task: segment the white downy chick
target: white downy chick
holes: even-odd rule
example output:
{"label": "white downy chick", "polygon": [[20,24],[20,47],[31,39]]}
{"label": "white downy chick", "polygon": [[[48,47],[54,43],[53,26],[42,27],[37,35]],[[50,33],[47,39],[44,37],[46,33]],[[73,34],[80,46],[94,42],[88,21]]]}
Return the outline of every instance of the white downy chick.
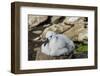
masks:
{"label": "white downy chick", "polygon": [[41,49],[42,53],[47,54],[45,55],[55,56],[59,56],[64,54],[68,54],[67,55],[73,51],[74,51],[75,47],[75,46],[72,40],[71,40],[67,37],[61,34],[56,34],[56,33],[52,31],[48,31],[46,34],[46,38],[47,40],[42,44]]}

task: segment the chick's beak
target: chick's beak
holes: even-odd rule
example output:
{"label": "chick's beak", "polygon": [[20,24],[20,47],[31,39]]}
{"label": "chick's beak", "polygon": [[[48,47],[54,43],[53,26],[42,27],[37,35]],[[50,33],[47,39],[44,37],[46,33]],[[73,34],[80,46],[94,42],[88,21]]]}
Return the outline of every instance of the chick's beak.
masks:
{"label": "chick's beak", "polygon": [[44,42],[44,47],[48,42],[49,44],[49,39],[47,37]]}

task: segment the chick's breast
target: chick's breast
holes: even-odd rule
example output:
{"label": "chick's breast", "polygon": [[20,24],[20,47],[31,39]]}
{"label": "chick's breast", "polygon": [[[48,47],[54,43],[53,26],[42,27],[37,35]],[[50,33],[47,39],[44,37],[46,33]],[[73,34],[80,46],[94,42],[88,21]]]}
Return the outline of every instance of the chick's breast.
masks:
{"label": "chick's breast", "polygon": [[49,44],[49,49],[50,47],[51,51],[56,51],[56,50],[64,48],[66,45],[66,43],[63,37],[59,37],[58,34],[56,37],[51,40]]}

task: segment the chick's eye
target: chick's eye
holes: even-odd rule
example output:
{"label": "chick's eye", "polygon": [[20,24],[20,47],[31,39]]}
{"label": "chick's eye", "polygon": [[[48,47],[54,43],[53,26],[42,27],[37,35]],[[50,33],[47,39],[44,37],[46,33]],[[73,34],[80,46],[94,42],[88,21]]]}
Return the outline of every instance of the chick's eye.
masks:
{"label": "chick's eye", "polygon": [[51,35],[50,37],[52,37]]}

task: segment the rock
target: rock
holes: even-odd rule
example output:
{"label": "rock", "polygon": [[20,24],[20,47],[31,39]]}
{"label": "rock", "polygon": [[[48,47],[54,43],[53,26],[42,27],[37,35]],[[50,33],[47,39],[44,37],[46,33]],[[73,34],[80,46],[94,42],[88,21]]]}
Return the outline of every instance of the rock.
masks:
{"label": "rock", "polygon": [[41,48],[37,47],[32,50],[36,51],[39,51],[40,49]]}
{"label": "rock", "polygon": [[29,29],[30,30],[34,27],[39,25],[37,24],[39,24],[47,20],[48,16],[39,16],[29,15],[28,17],[28,21]]}
{"label": "rock", "polygon": [[[87,29],[83,27],[85,26],[83,18],[82,19],[80,18],[76,23],[75,21],[74,27],[73,27],[67,31],[66,30],[63,34],[68,36],[70,38],[75,41],[83,41],[84,39],[84,38],[88,38],[87,35],[87,31],[86,33]],[[84,36],[81,35],[84,33]],[[79,35],[80,35],[80,36],[79,37]],[[80,37],[81,36],[83,37]],[[85,36],[86,36],[87,37],[85,37]]]}
{"label": "rock", "polygon": [[45,29],[41,35],[42,40],[44,37],[45,39],[45,36],[47,32],[48,31],[52,31],[57,33],[61,33],[67,30],[71,27],[70,25],[58,24],[54,24],[50,26]]}
{"label": "rock", "polygon": [[67,55],[57,56],[50,56],[45,54],[40,51],[37,51],[36,60],[50,60],[63,59],[71,59],[72,58],[72,54],[68,56]]}
{"label": "rock", "polygon": [[45,54],[40,51],[37,51],[36,60],[52,60],[56,58],[49,56]]}
{"label": "rock", "polygon": [[47,24],[43,25],[43,27],[47,27],[51,25],[52,24]]}
{"label": "rock", "polygon": [[88,34],[87,29],[85,29],[79,33],[78,37],[78,41],[82,41],[80,42],[87,43],[88,41]]}
{"label": "rock", "polygon": [[[84,18],[82,17],[74,17],[76,18],[72,17],[71,16],[71,20],[68,16],[69,20],[69,22],[74,23],[72,24],[67,24],[69,23],[65,24],[64,22],[62,23],[57,24],[53,24],[45,29],[41,35],[41,38],[45,38],[45,33],[46,35],[47,31],[52,31],[58,33],[65,34],[63,35],[67,36],[74,41],[84,41],[84,39],[87,40],[88,39],[87,34],[86,30],[87,32],[87,28],[83,27],[86,26],[84,20]],[[82,34],[83,34],[83,35],[82,36]]]}
{"label": "rock", "polygon": [[51,19],[51,23],[57,23],[61,17],[62,16],[52,16]]}
{"label": "rock", "polygon": [[68,16],[70,17],[66,17],[64,21],[63,22],[63,23],[68,24],[73,24],[78,21],[79,18],[80,20],[80,17],[72,17]]}
{"label": "rock", "polygon": [[37,38],[32,39],[32,41],[39,41],[40,39],[40,37],[35,37]]}
{"label": "rock", "polygon": [[36,30],[38,31],[32,31],[32,33],[39,34],[43,33],[42,32],[41,30]]}

